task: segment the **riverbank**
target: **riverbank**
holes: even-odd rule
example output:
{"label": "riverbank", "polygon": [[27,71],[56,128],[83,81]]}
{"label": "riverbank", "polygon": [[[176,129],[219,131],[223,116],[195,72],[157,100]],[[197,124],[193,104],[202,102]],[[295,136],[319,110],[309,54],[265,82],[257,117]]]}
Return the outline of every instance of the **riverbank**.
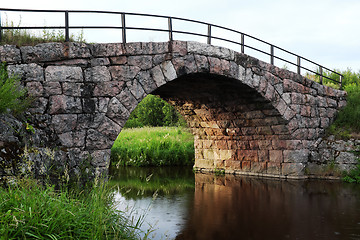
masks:
{"label": "riverbank", "polygon": [[188,129],[181,127],[144,127],[142,128],[135,128],[123,129],[116,140],[111,150],[111,165],[116,166],[192,166],[194,163],[194,140],[193,136]]}
{"label": "riverbank", "polygon": [[35,180],[27,179],[18,179],[15,184],[5,188],[0,188],[0,239],[25,239],[29,238],[40,239],[138,239],[137,230],[139,226],[132,226],[123,213],[116,209],[114,205],[114,191],[105,184],[94,185],[84,190],[63,188],[59,191],[54,189],[54,187],[49,185],[44,186],[40,184]]}

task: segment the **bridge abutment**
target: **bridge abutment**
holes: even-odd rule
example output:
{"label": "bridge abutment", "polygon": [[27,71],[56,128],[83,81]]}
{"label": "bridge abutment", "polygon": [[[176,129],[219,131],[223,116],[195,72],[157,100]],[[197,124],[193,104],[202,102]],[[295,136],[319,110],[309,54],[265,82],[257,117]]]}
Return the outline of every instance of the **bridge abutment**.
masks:
{"label": "bridge abutment", "polygon": [[131,113],[142,99],[148,94],[157,94],[173,104],[186,119],[195,137],[195,168],[204,171],[224,170],[229,173],[242,173],[275,176],[303,176],[316,141],[324,135],[324,130],[334,119],[338,110],[346,105],[345,92],[326,87],[287,70],[278,68],[246,55],[224,48],[193,42],[174,41],[161,43],[94,44],[63,43],[48,43],[30,47],[0,46],[0,61],[7,61],[9,72],[20,76],[29,93],[38,99],[30,110],[33,116],[32,123],[49,134],[47,144],[55,148],[63,163],[74,169],[79,168],[82,158],[87,157],[91,158],[91,164],[102,171],[107,171],[110,159],[110,148]]}

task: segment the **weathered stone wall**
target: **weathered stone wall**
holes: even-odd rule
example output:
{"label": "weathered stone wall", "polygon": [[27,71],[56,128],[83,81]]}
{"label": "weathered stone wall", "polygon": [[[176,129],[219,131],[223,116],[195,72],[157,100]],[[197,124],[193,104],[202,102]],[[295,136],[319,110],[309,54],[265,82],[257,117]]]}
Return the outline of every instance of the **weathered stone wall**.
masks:
{"label": "weathered stone wall", "polygon": [[0,60],[8,62],[8,72],[20,75],[30,94],[37,97],[36,103],[30,110],[34,126],[45,131],[52,146],[56,146],[59,154],[72,169],[78,169],[82,159],[87,157],[91,159],[92,165],[102,171],[108,169],[111,146],[131,113],[140,101],[149,93],[157,94],[174,104],[186,118],[195,136],[196,161],[194,166],[200,170],[224,169],[230,173],[250,173],[273,176],[303,175],[311,155],[309,150],[323,134],[324,130],[333,120],[338,110],[346,104],[344,92],[320,85],[299,75],[263,62],[249,56],[224,48],[193,42],[175,41],[160,43],[95,44],[61,43],[48,43],[18,48],[14,46],[0,46]]}
{"label": "weathered stone wall", "polygon": [[345,170],[347,172],[355,168],[359,164],[360,156],[360,140],[356,139],[342,140],[337,140],[334,136],[330,136],[325,138],[319,138],[311,149],[309,161],[305,171],[306,175],[313,176],[334,176],[336,177],[341,175]]}

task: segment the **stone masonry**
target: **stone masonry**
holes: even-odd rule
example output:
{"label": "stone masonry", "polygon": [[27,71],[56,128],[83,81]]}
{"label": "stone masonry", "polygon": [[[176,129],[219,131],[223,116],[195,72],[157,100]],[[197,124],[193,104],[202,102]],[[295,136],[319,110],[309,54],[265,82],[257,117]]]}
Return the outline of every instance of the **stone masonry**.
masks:
{"label": "stone masonry", "polygon": [[0,61],[7,61],[9,73],[19,75],[31,95],[37,98],[31,110],[33,125],[47,133],[48,145],[53,147],[73,168],[77,168],[81,158],[90,156],[92,165],[104,172],[109,166],[111,146],[130,115],[140,101],[148,94],[157,94],[175,106],[186,119],[195,137],[195,169],[202,171],[224,170],[229,173],[243,173],[270,176],[303,176],[311,155],[311,151],[317,140],[323,136],[325,128],[331,124],[338,110],[346,105],[345,92],[321,85],[290,71],[276,67],[249,56],[228,49],[195,42],[174,41],[164,42],[97,44],[63,43],[49,43],[20,47],[6,45],[0,47]]}

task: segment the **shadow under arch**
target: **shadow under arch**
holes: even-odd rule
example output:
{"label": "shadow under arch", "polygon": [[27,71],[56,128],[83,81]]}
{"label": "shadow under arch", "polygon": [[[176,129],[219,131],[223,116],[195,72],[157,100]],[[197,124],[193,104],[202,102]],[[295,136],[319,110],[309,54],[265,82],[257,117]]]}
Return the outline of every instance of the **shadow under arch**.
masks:
{"label": "shadow under arch", "polygon": [[274,150],[281,141],[292,139],[287,126],[288,121],[284,119],[272,103],[254,89],[237,80],[228,77],[205,73],[196,73],[194,74],[186,74],[157,88],[152,94],[158,95],[173,105],[186,120],[195,138],[195,169],[202,171],[214,171],[225,170],[229,173],[240,173],[281,174],[282,152]]}

